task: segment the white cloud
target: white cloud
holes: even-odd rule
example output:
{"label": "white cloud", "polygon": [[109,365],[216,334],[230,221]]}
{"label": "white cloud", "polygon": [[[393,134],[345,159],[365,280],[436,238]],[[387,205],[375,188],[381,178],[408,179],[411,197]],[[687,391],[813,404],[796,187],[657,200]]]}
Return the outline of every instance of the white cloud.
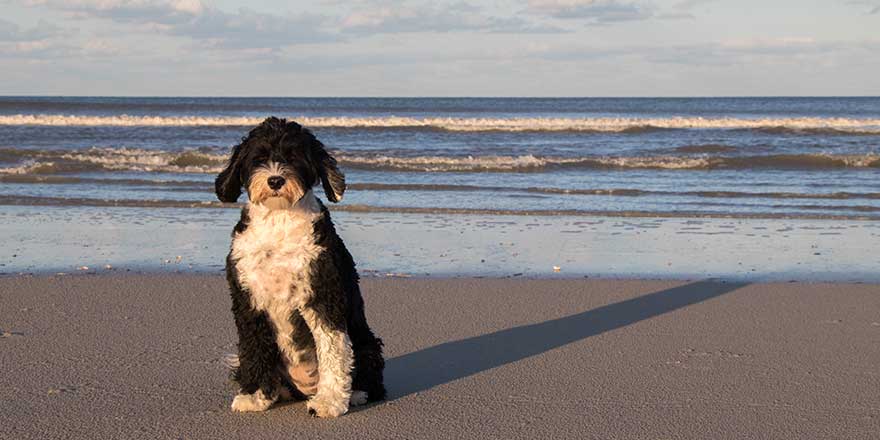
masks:
{"label": "white cloud", "polygon": [[601,48],[590,46],[570,45],[534,47],[525,56],[560,61],[576,61],[632,57],[658,64],[679,64],[692,66],[709,65],[730,65],[755,59],[772,60],[793,60],[811,57],[826,58],[831,55],[838,55],[846,53],[875,53],[880,51],[880,40],[834,41],[818,41],[809,37],[798,36],[767,39],[746,39],[675,45],[659,45],[625,46],[609,48]]}
{"label": "white cloud", "polygon": [[25,4],[31,6],[45,6],[64,11],[78,18],[99,17],[121,22],[150,22],[166,24],[171,24],[188,21],[204,12],[204,7],[199,0],[27,0]]}
{"label": "white cloud", "polygon": [[693,14],[686,12],[668,12],[666,13],[660,13],[655,16],[657,19],[666,20],[693,20],[697,18]]}
{"label": "white cloud", "polygon": [[482,13],[481,8],[462,2],[444,5],[421,1],[393,0],[373,0],[335,3],[336,14],[303,13],[283,15],[261,12],[243,8],[235,12],[228,12],[212,6],[201,0],[25,0],[26,5],[44,7],[62,12],[76,19],[99,19],[130,26],[142,32],[159,32],[167,35],[188,37],[208,47],[242,49],[275,49],[303,43],[330,43],[367,35],[402,33],[437,33],[460,32],[517,33],[559,33],[567,31],[557,26],[541,23],[519,16],[493,16]]}
{"label": "white cloud", "polygon": [[108,20],[119,23],[143,25],[147,28],[173,35],[184,36],[205,42],[213,46],[243,48],[275,48],[300,43],[311,43],[337,40],[338,36],[322,30],[328,18],[320,16],[305,14],[282,16],[263,13],[244,8],[232,13],[212,7],[199,0],[30,0],[26,3],[32,6],[44,6],[65,12],[77,18],[95,18]]}
{"label": "white cloud", "polygon": [[11,43],[0,43],[0,55],[7,58],[24,59],[35,61],[84,60],[106,59],[112,57],[116,57],[124,53],[129,55],[130,51],[108,40],[91,39],[81,44],[72,43],[61,40],[22,41]]}
{"label": "white cloud", "polygon": [[608,23],[644,20],[654,16],[654,6],[647,3],[612,0],[529,0],[527,9],[534,13],[560,19],[585,19],[597,23]]}
{"label": "white cloud", "polygon": [[379,7],[372,6],[352,12],[341,20],[340,25],[343,31],[358,33],[386,33],[409,32],[447,32],[459,30],[476,30],[481,28],[485,25],[479,17],[466,11],[459,10],[454,7],[450,8],[439,7],[429,4],[421,4],[416,6],[387,4]]}
{"label": "white cloud", "polygon": [[35,27],[25,29],[15,23],[0,19],[0,41],[9,42],[24,42],[39,41],[47,39],[66,35],[71,32],[41,19]]}
{"label": "white cloud", "polygon": [[417,32],[450,32],[463,31],[509,33],[558,33],[566,31],[559,27],[535,23],[520,17],[496,17],[483,14],[481,8],[462,2],[446,5],[438,5],[434,3],[418,3],[399,1],[378,1],[374,2],[358,2],[359,7],[343,16],[339,24],[342,32],[356,34],[371,34]]}
{"label": "white cloud", "polygon": [[698,6],[716,1],[717,0],[683,0],[676,3],[672,6],[672,9],[679,10],[689,10],[693,9]]}
{"label": "white cloud", "polygon": [[880,1],[874,0],[854,0],[846,2],[847,4],[861,7],[865,10],[865,14],[870,15],[875,15],[880,14]]}

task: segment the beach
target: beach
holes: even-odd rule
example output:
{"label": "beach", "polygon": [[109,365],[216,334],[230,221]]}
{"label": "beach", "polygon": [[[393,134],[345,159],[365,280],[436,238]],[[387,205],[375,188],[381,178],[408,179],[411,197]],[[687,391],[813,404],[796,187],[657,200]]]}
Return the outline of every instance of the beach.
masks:
{"label": "beach", "polygon": [[0,277],[0,365],[0,439],[82,438],[614,438],[739,439],[784,438],[874,439],[880,431],[880,313],[880,288],[876,284],[584,279],[367,278],[361,281],[370,322],[386,344],[388,401],[360,408],[334,421],[309,418],[302,403],[282,404],[260,414],[234,414],[228,408],[235,390],[222,357],[235,349],[236,338],[224,279],[217,274],[132,274],[12,276]]}
{"label": "beach", "polygon": [[[559,0],[436,2],[421,0],[270,2],[236,0],[4,1],[0,29],[0,381],[0,439],[323,439],[880,440],[880,80],[880,0],[762,2],[758,8],[708,0]],[[344,413],[346,399],[356,404],[379,398],[377,345],[370,328],[384,341],[386,400],[357,406],[337,419],[319,419]],[[289,398],[278,382],[294,383],[312,402],[276,401]]]}
{"label": "beach", "polygon": [[[0,211],[0,439],[93,438],[389,438],[754,439],[773,438],[876,439],[880,430],[880,270],[880,154],[880,97],[779,98],[245,98],[0,96]],[[262,414],[233,414],[229,408],[235,389],[224,361],[237,342],[223,268],[232,230],[248,198],[221,204],[214,193],[214,179],[243,135],[269,115],[286,117],[311,129],[347,176],[343,202],[327,203],[338,232],[358,265],[370,323],[386,344],[388,401],[357,409],[335,421],[308,418],[303,403],[283,403]],[[327,200],[319,184],[314,195]]]}

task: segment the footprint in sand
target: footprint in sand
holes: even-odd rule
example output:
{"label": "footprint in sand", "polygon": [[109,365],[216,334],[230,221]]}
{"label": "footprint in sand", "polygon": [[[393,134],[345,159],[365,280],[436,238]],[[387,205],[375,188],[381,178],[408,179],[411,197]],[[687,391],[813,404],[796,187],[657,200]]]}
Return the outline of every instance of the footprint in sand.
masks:
{"label": "footprint in sand", "polygon": [[2,329],[0,329],[0,338],[2,338],[23,337],[24,333],[23,332],[11,331],[6,331]]}
{"label": "footprint in sand", "polygon": [[62,387],[53,388],[49,388],[47,392],[48,395],[55,395],[65,393],[71,393],[76,391],[77,389],[76,387],[68,386],[60,386]]}

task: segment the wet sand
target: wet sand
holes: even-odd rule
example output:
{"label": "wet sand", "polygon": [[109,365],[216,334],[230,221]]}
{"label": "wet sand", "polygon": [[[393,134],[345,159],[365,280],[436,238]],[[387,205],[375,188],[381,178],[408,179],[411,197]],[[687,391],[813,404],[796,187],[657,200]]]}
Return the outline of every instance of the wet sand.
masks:
{"label": "wet sand", "polygon": [[159,274],[151,275],[91,275],[0,278],[0,439],[92,438],[606,438],[747,439],[770,438],[875,439],[880,431],[880,286],[873,284],[764,284],[667,281],[455,279],[365,279],[363,285],[370,321],[386,343],[389,401],[361,408],[335,421],[309,418],[302,403],[286,404],[261,414],[234,414],[228,409],[234,389],[221,358],[234,349],[235,335],[224,281],[220,276]]}
{"label": "wet sand", "polygon": [[[512,276],[550,278],[698,279],[715,278],[742,281],[814,281],[880,283],[880,253],[880,222],[789,219],[748,219],[502,216],[441,215],[336,212],[334,205],[333,219],[364,276],[384,276],[389,273],[417,276]],[[109,208],[20,206],[0,209],[0,259],[0,274],[24,274],[146,272],[220,273],[229,249],[231,230],[241,213],[234,209]]]}

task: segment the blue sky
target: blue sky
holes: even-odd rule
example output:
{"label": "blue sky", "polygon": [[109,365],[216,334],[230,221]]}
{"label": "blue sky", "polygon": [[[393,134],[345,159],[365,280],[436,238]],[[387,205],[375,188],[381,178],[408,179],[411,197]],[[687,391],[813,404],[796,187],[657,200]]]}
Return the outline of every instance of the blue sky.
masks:
{"label": "blue sky", "polygon": [[772,95],[880,95],[880,0],[538,0],[459,2],[372,0],[285,2],[226,0],[0,0],[0,94],[250,96],[727,96]]}

